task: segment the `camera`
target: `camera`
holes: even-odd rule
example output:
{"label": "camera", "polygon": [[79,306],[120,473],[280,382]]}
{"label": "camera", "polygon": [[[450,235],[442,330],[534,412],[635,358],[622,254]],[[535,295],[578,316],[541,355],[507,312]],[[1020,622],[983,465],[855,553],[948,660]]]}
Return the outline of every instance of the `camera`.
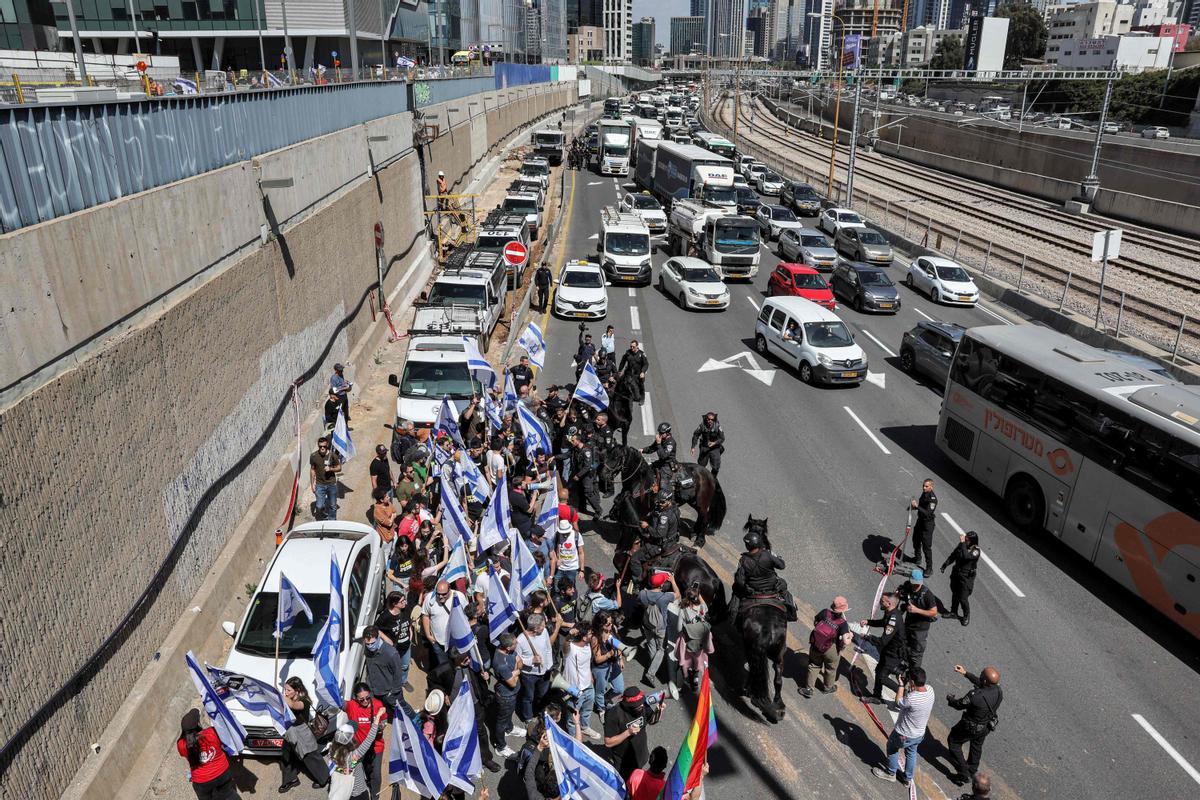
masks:
{"label": "camera", "polygon": [[645,694],[645,710],[643,713],[643,718],[647,724],[656,724],[660,719],[664,709],[663,706],[666,695],[665,691],[659,691]]}

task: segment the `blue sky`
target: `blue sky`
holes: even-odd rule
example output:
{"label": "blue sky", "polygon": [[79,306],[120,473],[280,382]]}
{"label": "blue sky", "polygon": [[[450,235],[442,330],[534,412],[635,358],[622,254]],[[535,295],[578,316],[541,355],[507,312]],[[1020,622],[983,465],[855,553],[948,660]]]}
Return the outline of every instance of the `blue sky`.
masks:
{"label": "blue sky", "polygon": [[633,7],[635,22],[644,16],[653,16],[656,20],[655,32],[657,41],[665,46],[669,46],[670,32],[670,16],[686,16],[690,10],[690,0],[634,0]]}

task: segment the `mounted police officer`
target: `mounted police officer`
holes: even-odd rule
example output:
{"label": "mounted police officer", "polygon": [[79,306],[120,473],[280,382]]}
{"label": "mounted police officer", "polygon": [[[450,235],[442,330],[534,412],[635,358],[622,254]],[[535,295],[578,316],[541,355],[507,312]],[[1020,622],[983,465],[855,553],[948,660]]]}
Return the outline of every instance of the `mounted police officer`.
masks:
{"label": "mounted police officer", "polygon": [[745,534],[743,541],[747,551],[741,555],[734,578],[733,599],[729,613],[735,619],[742,599],[757,596],[778,596],[785,606],[787,619],[794,622],[797,618],[796,606],[784,580],[778,576],[776,570],[785,568],[784,560],[765,548],[762,533],[752,530]]}
{"label": "mounted police officer", "polygon": [[[950,582],[952,594],[951,615],[959,618],[961,625],[966,626],[970,620],[970,609],[969,598],[973,591],[973,586],[981,553],[978,534],[974,531],[968,531],[961,539],[959,544],[941,566],[941,572],[952,566]],[[960,604],[962,608],[962,616],[957,615]]]}
{"label": "mounted police officer", "polygon": [[656,472],[660,492],[665,491],[673,491],[674,476],[676,461],[677,444],[673,436],[671,424],[664,422],[659,424],[655,441],[641,450],[642,454],[652,454],[651,466]]}
{"label": "mounted police officer", "polygon": [[633,555],[630,566],[630,577],[640,587],[646,562],[678,544],[679,536],[679,513],[673,502],[669,493],[660,493],[656,500],[656,510],[650,514],[649,518],[641,522],[641,543],[637,552]]}
{"label": "mounted police officer", "polygon": [[[607,411],[600,411],[596,416],[593,425],[592,444],[596,449],[596,454],[602,463],[616,445],[615,439],[616,431],[609,425],[609,416]],[[601,494],[605,497],[611,497],[614,492],[614,482],[611,476],[607,477],[601,469],[598,473]]]}
{"label": "mounted police officer", "polygon": [[577,432],[575,436],[570,440],[573,446],[571,457],[571,472],[578,487],[579,511],[587,512],[589,505],[595,518],[603,515],[598,488],[598,478],[599,458],[595,446],[589,442],[583,432]]}
{"label": "mounted police officer", "polygon": [[724,451],[725,434],[718,421],[716,412],[710,411],[703,416],[698,427],[694,430],[691,440],[691,451],[694,455],[699,445],[699,452],[698,462],[700,466],[709,468],[714,478],[718,475],[721,464],[721,456]]}

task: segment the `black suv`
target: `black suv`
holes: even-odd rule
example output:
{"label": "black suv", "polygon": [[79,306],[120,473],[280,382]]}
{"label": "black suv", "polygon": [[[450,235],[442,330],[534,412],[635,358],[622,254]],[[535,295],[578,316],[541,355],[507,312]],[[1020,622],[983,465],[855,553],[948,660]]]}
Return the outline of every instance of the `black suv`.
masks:
{"label": "black suv", "polygon": [[762,203],[760,199],[753,189],[748,186],[735,186],[737,197],[737,208],[738,214],[753,217]]}
{"label": "black suv", "polygon": [[821,209],[821,198],[812,185],[801,182],[785,182],[780,198],[780,204],[790,208],[799,215],[813,217],[817,216]]}
{"label": "black suv", "polygon": [[833,270],[830,283],[834,294],[847,299],[849,305],[859,312],[878,311],[895,314],[900,310],[901,302],[898,290],[883,268],[862,263],[842,260]]}
{"label": "black suv", "polygon": [[900,350],[901,368],[910,373],[923,373],[944,387],[957,345],[965,331],[963,326],[951,323],[932,321],[921,321],[913,328],[903,334]]}

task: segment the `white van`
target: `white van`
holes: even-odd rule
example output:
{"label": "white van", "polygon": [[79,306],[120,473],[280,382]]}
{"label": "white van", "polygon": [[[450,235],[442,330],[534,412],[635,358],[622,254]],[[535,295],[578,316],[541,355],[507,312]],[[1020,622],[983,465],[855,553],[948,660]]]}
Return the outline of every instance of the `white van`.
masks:
{"label": "white van", "polygon": [[803,383],[860,384],[867,376],[867,356],[855,342],[852,333],[836,314],[804,298],[792,296],[768,297],[764,302],[755,325],[755,347],[760,354],[774,357],[796,369]]}

